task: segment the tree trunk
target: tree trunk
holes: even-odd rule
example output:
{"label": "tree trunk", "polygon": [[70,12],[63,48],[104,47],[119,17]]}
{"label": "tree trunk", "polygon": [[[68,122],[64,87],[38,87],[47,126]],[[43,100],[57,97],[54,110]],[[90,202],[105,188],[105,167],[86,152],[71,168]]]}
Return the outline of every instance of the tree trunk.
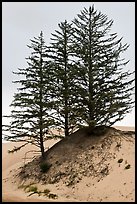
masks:
{"label": "tree trunk", "polygon": [[42,159],[44,158],[44,150],[43,135],[43,92],[42,94],[43,86],[43,79],[42,64],[42,49],[41,47],[40,62],[40,147],[41,151]]}
{"label": "tree trunk", "polygon": [[44,150],[43,139],[42,130],[40,130],[40,145],[42,160],[44,157]]}
{"label": "tree trunk", "polygon": [[92,103],[93,99],[93,74],[92,76],[93,71],[92,68],[93,70],[92,63],[92,56],[93,58],[92,53],[92,31],[91,16],[91,9],[90,12],[90,19],[89,23],[90,21],[89,26],[89,61],[88,59],[89,67],[89,108],[88,106],[89,110],[89,119],[91,122],[91,124],[94,119],[94,112],[93,101]]}
{"label": "tree trunk", "polygon": [[65,109],[66,107],[65,112],[65,137],[69,136],[68,123],[68,116],[67,103],[67,99],[65,102]]}
{"label": "tree trunk", "polygon": [[67,44],[66,29],[65,32],[65,37],[64,35],[65,39],[64,54],[65,68],[65,77],[64,81],[65,91],[65,137],[69,136],[69,129],[68,125],[69,127],[68,114],[68,90],[69,92],[68,87],[68,83],[67,70],[68,72],[67,67],[67,59],[68,61],[67,56],[67,52],[66,48]]}

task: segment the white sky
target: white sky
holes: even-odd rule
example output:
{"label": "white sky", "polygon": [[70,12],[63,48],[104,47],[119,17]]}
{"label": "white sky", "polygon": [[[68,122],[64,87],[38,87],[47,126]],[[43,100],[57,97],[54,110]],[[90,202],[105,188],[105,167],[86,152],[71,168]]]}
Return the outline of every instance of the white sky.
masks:
{"label": "white sky", "polygon": [[[111,30],[113,32],[117,32],[119,38],[123,36],[123,43],[127,43],[131,45],[127,51],[126,50],[125,58],[130,60],[128,67],[132,72],[135,68],[135,2],[2,2],[2,115],[10,115],[10,110],[9,106],[13,100],[13,96],[16,91],[16,85],[11,82],[15,79],[15,75],[12,74],[12,71],[17,71],[18,67],[25,68],[27,64],[25,58],[30,55],[30,51],[26,44],[30,44],[30,40],[39,35],[40,31],[44,31],[44,38],[47,45],[50,41],[51,34],[58,28],[58,23],[59,23],[65,20],[69,22],[75,18],[85,6],[87,8],[94,4],[96,10],[100,11],[108,16],[108,19],[113,19],[114,23]],[[135,126],[135,108],[133,111],[129,114],[121,121],[116,123],[115,125],[130,126]],[[3,124],[5,124],[9,121],[7,119],[3,119]]]}

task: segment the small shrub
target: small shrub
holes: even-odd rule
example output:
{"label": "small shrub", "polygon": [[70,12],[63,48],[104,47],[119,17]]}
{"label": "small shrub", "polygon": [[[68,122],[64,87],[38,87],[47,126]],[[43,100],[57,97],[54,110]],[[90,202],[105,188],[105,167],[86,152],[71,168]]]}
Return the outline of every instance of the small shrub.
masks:
{"label": "small shrub", "polygon": [[101,126],[95,126],[97,127],[93,128],[92,133],[93,134],[96,136],[104,135],[107,131],[107,127],[103,125]]}
{"label": "small shrub", "polygon": [[40,195],[41,197],[42,192],[43,191],[39,191],[37,192],[39,197]]}
{"label": "small shrub", "polygon": [[27,192],[34,192],[34,193],[38,192],[38,190],[36,186],[30,186]]}
{"label": "small shrub", "polygon": [[32,183],[25,185],[23,184],[18,187],[19,189],[22,188],[24,189],[24,191],[29,188],[32,187],[30,186],[35,184],[33,181]]}
{"label": "small shrub", "polygon": [[125,169],[130,169],[131,165],[129,163],[126,167],[125,165]]}
{"label": "small shrub", "polygon": [[58,196],[55,194],[50,193],[48,196],[49,198],[56,199]]}
{"label": "small shrub", "polygon": [[50,192],[50,190],[48,189],[44,189],[43,193],[46,195],[48,195]]}
{"label": "small shrub", "polygon": [[122,163],[123,161],[122,157],[121,159],[118,160],[118,163]]}
{"label": "small shrub", "polygon": [[44,173],[48,172],[48,171],[51,166],[50,164],[46,163],[41,163],[40,166],[41,171]]}

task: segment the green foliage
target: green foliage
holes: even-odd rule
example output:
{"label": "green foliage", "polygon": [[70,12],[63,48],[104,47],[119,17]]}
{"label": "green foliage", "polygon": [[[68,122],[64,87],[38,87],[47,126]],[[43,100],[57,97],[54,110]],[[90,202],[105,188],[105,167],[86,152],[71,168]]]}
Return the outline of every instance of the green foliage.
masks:
{"label": "green foliage", "polygon": [[[30,56],[26,58],[28,67],[22,68],[18,68],[18,72],[12,72],[22,78],[12,82],[19,84],[18,92],[14,94],[14,99],[10,105],[13,109],[10,116],[4,116],[12,118],[10,125],[3,125],[4,129],[12,134],[5,139],[12,141],[20,141],[33,144],[40,148],[42,156],[44,158],[44,144],[43,142],[46,138],[48,130],[54,128],[64,129],[65,135],[66,136],[73,132],[80,126],[87,125],[95,132],[99,135],[103,132],[93,128],[97,126],[111,126],[116,122],[122,120],[126,114],[130,112],[134,103],[132,97],[134,89],[134,72],[126,71],[126,65],[130,62],[121,56],[128,49],[129,45],[122,42],[122,38],[118,38],[116,33],[111,33],[111,28],[113,24],[113,20],[109,20],[107,16],[95,10],[94,5],[88,9],[84,8],[69,24],[66,20],[58,24],[60,30],[55,30],[52,36],[50,45],[46,47],[42,31],[37,38],[35,37],[28,46],[32,51]],[[18,151],[20,147],[15,149],[11,152]]]}
{"label": "green foliage", "polygon": [[36,193],[38,190],[37,186],[29,186],[27,190],[27,192],[32,192]]}
{"label": "green foliage", "polygon": [[36,183],[32,182],[31,183],[26,185],[22,184],[18,187],[19,189],[22,188],[25,190],[34,184]]}
{"label": "green foliage", "polygon": [[124,70],[129,61],[127,61],[122,57],[122,53],[128,49],[129,45],[125,44],[122,44],[122,38],[117,39],[117,33],[111,33],[110,31],[113,24],[113,20],[108,20],[108,17],[100,12],[96,11],[93,6],[88,9],[84,8],[77,16],[73,21],[73,25],[75,32],[73,32],[73,49],[76,54],[76,59],[75,63],[77,66],[77,76],[79,80],[77,84],[78,86],[79,99],[78,104],[78,110],[81,117],[81,121],[85,122],[90,126],[102,125],[106,125],[111,126],[117,121],[122,120],[125,115],[132,109],[134,101],[132,100],[132,96],[134,88],[133,84],[134,80],[133,77],[134,71],[133,73]]}
{"label": "green foliage", "polygon": [[48,189],[44,189],[43,193],[46,195],[48,195],[50,192],[50,190]]}
{"label": "green foliage", "polygon": [[55,101],[54,106],[54,115],[56,119],[56,122],[57,126],[63,127],[65,134],[65,136],[68,136],[73,130],[77,125],[78,119],[77,121],[78,115],[77,110],[75,102],[77,97],[76,92],[76,85],[74,80],[76,73],[74,62],[72,64],[72,55],[73,51],[72,46],[72,37],[73,29],[71,25],[66,21],[65,21],[58,24],[59,30],[55,30],[55,33],[52,33],[51,43],[49,47],[49,56],[52,62],[52,78],[54,79],[53,88],[52,86],[53,94],[53,101]]}
{"label": "green foliage", "polygon": [[40,166],[41,171],[44,173],[48,172],[49,168],[50,170],[51,164],[47,163],[41,163]]}
{"label": "green foliage", "polygon": [[56,199],[58,196],[56,194],[50,193],[48,196],[49,198]]}
{"label": "green foliage", "polygon": [[106,126],[97,126],[93,128],[92,128],[90,132],[88,132],[92,135],[93,134],[97,136],[99,136],[105,134],[107,130]]}
{"label": "green foliage", "polygon": [[[18,142],[19,141],[23,141],[27,143],[31,143],[39,147],[41,152],[42,156],[44,156],[44,147],[43,143],[46,133],[50,126],[53,126],[54,120],[49,114],[52,106],[51,101],[50,91],[50,87],[52,83],[50,76],[50,66],[46,59],[46,48],[42,31],[39,37],[34,37],[34,40],[30,40],[32,44],[27,46],[32,50],[30,57],[26,58],[28,67],[24,68],[18,68],[18,72],[12,72],[15,74],[22,77],[22,79],[12,82],[19,84],[18,92],[14,94],[14,99],[10,105],[13,109],[10,116],[4,116],[6,117],[10,117],[11,121],[10,125],[6,125],[4,130],[10,132],[12,136],[7,136],[6,140]],[[15,148],[14,151],[19,149]]]}
{"label": "green foliage", "polygon": [[38,190],[37,186],[32,185],[35,183],[31,183],[27,185],[21,185],[17,188],[23,188],[25,192],[30,193],[28,196],[30,196],[36,193],[39,195],[37,196],[41,196],[43,193],[45,197],[46,196],[49,198],[56,199],[58,196],[56,194],[50,193],[50,190],[49,189],[45,189],[42,191],[43,190]]}
{"label": "green foliage", "polygon": [[43,193],[45,193],[43,194],[49,198],[55,199],[59,197],[55,194],[49,192],[51,191],[48,189],[44,189]]}

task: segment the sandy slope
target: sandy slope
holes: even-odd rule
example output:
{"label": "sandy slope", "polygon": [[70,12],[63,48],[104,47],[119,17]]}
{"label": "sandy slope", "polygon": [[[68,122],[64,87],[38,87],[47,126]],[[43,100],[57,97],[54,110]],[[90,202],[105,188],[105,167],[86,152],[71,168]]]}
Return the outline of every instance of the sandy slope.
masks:
{"label": "sandy slope", "polygon": [[[13,201],[20,202],[29,202],[40,201],[40,199],[37,199],[37,195],[35,199],[29,198],[26,195],[23,191],[17,188],[16,183],[15,184],[13,180],[12,182],[12,175],[14,175],[16,169],[24,164],[24,162],[25,152],[33,150],[31,151],[33,152],[28,152],[27,157],[31,159],[29,159],[25,161],[30,161],[33,156],[39,155],[39,153],[33,151],[37,150],[37,148],[35,146],[29,145],[26,146],[16,153],[12,153],[10,154],[9,155],[8,150],[12,150],[16,145],[16,147],[21,145],[21,143],[17,144],[18,143],[3,143],[2,146],[2,198],[4,202],[8,201],[15,202]],[[46,148],[49,148],[57,142],[59,140],[50,140],[45,143]],[[44,199],[43,201],[45,201]],[[42,200],[41,201],[42,203]]]}
{"label": "sandy slope", "polygon": [[[32,202],[36,201],[40,202],[51,201],[93,201],[97,202],[102,201],[126,201],[131,202],[135,200],[135,150],[133,142],[129,142],[123,141],[121,150],[118,153],[116,159],[111,161],[111,166],[113,167],[113,171],[104,179],[99,182],[88,177],[83,177],[81,181],[74,186],[70,187],[65,186],[60,182],[56,184],[48,184],[44,187],[41,183],[37,184],[39,190],[47,188],[52,192],[58,195],[58,199],[54,200],[48,198],[43,196],[38,197],[37,195],[32,195],[31,197],[27,197],[28,195],[22,189],[18,189],[17,184],[16,186],[16,181],[12,179],[12,175],[14,175],[17,168],[24,164],[24,152],[37,149],[33,146],[29,145],[21,150],[17,153],[12,154],[8,154],[8,150],[17,145],[17,143],[6,143],[2,144],[2,197],[3,201],[20,202]],[[50,147],[59,140],[51,140],[46,142],[46,147]],[[134,128],[129,127],[116,127],[124,130],[134,130]],[[130,169],[126,170],[123,168],[128,164],[132,165]],[[120,164],[115,161],[121,158],[123,158],[123,162]],[[34,156],[34,152],[31,152],[26,156],[30,157]]]}

